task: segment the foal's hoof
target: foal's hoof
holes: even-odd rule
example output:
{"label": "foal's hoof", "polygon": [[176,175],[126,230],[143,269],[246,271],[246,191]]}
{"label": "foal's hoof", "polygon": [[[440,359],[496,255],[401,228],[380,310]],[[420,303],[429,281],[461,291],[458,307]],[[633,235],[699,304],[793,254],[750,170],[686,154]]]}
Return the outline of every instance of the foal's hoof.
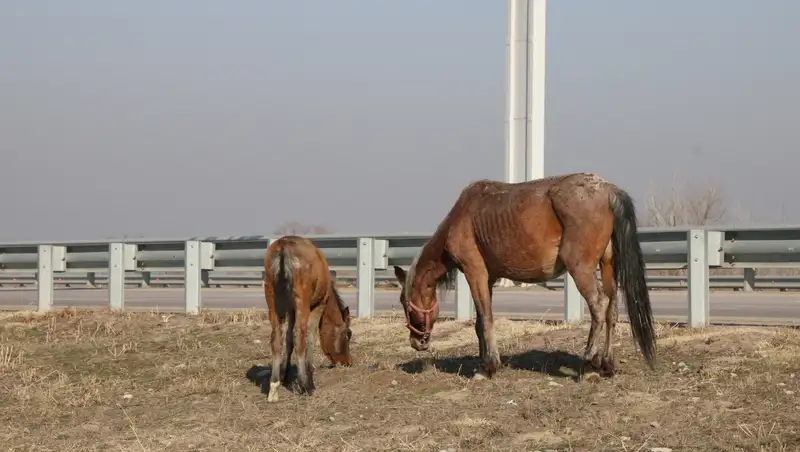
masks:
{"label": "foal's hoof", "polygon": [[300,389],[301,394],[308,396],[311,396],[315,393],[316,389],[315,385],[313,383],[308,385],[302,386],[301,384]]}
{"label": "foal's hoof", "polygon": [[478,371],[473,375],[472,379],[478,381],[478,380],[482,380],[489,379],[483,371]]}
{"label": "foal's hoof", "polygon": [[268,397],[267,398],[267,402],[271,402],[270,403],[279,401],[278,400],[278,391],[280,386],[280,382],[270,382],[269,389]]}

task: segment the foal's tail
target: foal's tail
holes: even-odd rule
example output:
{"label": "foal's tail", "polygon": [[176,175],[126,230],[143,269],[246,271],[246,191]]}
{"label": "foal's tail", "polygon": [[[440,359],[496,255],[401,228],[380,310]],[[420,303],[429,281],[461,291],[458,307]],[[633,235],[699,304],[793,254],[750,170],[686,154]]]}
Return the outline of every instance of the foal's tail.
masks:
{"label": "foal's tail", "polygon": [[614,278],[623,290],[633,336],[651,369],[655,367],[655,337],[649,293],[646,283],[645,262],[637,234],[636,214],[633,201],[628,193],[620,188],[616,188],[611,196],[610,205],[614,215],[612,238]]}
{"label": "foal's tail", "polygon": [[293,293],[294,279],[293,269],[296,258],[286,247],[282,246],[272,255],[269,264],[272,275],[274,287],[276,309],[280,312],[286,313],[291,310],[294,304],[292,293]]}

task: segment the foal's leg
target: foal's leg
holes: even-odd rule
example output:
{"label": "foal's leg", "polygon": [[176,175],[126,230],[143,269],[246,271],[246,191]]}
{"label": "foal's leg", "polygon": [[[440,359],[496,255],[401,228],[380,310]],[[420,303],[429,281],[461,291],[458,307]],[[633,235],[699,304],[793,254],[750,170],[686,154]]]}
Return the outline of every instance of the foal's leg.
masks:
{"label": "foal's leg", "polygon": [[285,347],[281,364],[281,372],[283,384],[288,386],[289,380],[289,365],[294,348],[294,335],[288,333],[293,330],[295,323],[295,311],[291,310],[288,314],[288,320],[286,328],[284,329]]}
{"label": "foal's leg", "polygon": [[313,373],[314,369],[313,360],[313,348],[317,341],[319,336],[319,331],[320,321],[326,307],[324,303],[319,303],[310,313],[307,323],[307,337],[304,356],[298,353],[298,369],[305,367],[307,382],[304,388],[310,396],[315,390],[315,385],[313,379]]}
{"label": "foal's leg", "polygon": [[272,321],[271,342],[272,362],[268,396],[267,401],[272,402],[278,401],[278,392],[282,379],[286,378],[288,359],[288,352],[284,346],[287,341],[287,332],[291,326],[289,321],[291,314],[285,313],[283,318],[280,318],[277,313],[270,316]]}
{"label": "foal's leg", "polygon": [[295,304],[298,315],[293,329],[295,345],[297,348],[297,363],[299,384],[302,391],[310,395],[314,390],[313,380],[308,351],[310,347],[308,334],[310,317],[310,300],[304,297],[295,296]]}

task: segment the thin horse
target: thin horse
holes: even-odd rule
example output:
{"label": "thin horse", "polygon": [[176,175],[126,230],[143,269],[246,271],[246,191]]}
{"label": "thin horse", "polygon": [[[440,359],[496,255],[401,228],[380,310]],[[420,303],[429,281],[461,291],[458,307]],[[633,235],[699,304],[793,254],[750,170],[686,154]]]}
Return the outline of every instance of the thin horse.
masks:
{"label": "thin horse", "polygon": [[[618,317],[617,284],[623,289],[633,337],[649,366],[653,369],[655,361],[655,337],[643,256],[637,236],[636,213],[632,199],[626,191],[593,173],[574,173],[517,183],[480,180],[466,186],[431,238],[422,248],[407,273],[400,267],[393,267],[402,288],[400,302],[404,309],[411,347],[419,351],[428,349],[431,331],[438,317],[439,302],[434,289],[453,281],[456,271],[464,272],[477,311],[475,327],[483,369],[477,376],[492,377],[500,367],[500,358],[493,330],[492,289],[498,279],[504,278],[527,283],[536,283],[554,279],[569,271],[590,310],[591,324],[584,356],[586,364],[606,377],[615,373],[612,341]],[[603,324],[606,328],[604,352],[597,350]],[[602,282],[598,282],[594,274],[599,263]]]}
{"label": "thin horse", "polygon": [[300,388],[310,396],[314,391],[312,346],[319,336],[322,351],[333,364],[350,365],[352,361],[349,345],[351,337],[349,307],[345,306],[332,280],[327,262],[321,250],[309,240],[298,236],[283,236],[268,247],[265,258],[265,271],[264,290],[272,329],[271,336],[272,367],[268,397],[269,402],[277,402],[279,385],[287,383],[288,366],[295,344],[297,348],[298,376]]}

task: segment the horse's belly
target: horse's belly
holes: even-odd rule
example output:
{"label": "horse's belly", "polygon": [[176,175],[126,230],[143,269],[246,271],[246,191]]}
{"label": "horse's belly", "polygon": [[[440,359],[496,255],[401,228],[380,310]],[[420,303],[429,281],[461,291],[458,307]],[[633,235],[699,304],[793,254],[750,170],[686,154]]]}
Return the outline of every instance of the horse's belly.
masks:
{"label": "horse's belly", "polygon": [[548,281],[561,276],[566,269],[560,259],[556,259],[556,261],[540,265],[533,265],[526,268],[522,267],[515,271],[512,269],[508,272],[508,276],[505,276],[506,278],[525,283],[538,283]]}
{"label": "horse's belly", "polygon": [[563,228],[546,195],[546,189],[525,193],[509,191],[497,194],[491,203],[485,203],[477,214],[471,220],[470,225],[475,232],[476,241],[488,270],[492,278],[505,278],[520,282],[533,283],[548,281],[564,273],[564,266],[559,257]]}
{"label": "horse's belly", "polygon": [[489,269],[494,276],[501,278],[505,278],[520,282],[529,283],[536,283],[548,281],[561,276],[565,271],[565,267],[558,255],[558,248],[556,247],[551,251],[539,253],[535,256],[531,256],[526,253],[511,253],[505,256],[493,256]]}

